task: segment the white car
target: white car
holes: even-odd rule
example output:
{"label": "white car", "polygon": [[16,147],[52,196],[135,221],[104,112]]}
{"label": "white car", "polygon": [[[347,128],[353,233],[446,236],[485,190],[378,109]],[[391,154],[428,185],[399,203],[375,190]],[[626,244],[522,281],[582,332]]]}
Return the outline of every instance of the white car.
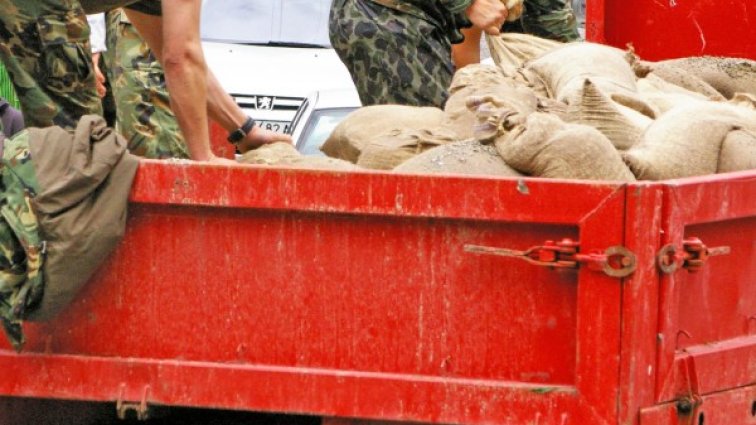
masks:
{"label": "white car", "polygon": [[292,132],[291,122],[307,97],[316,92],[357,92],[346,68],[328,42],[328,16],[331,0],[203,0],[202,31],[203,47],[207,63],[223,87],[249,115],[265,128],[281,132]]}
{"label": "white car", "polygon": [[362,105],[356,90],[342,89],[316,91],[310,94],[300,108],[294,118],[292,125],[292,134],[297,150],[305,155],[324,155],[319,149],[334,129],[348,114]]}

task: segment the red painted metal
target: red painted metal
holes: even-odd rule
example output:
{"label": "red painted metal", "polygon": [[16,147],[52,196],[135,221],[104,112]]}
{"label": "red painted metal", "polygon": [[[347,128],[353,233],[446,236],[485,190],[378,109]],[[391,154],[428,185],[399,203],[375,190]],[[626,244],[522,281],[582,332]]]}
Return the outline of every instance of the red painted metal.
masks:
{"label": "red painted metal", "polygon": [[[586,251],[622,244],[624,189],[622,185],[488,179],[417,177],[375,173],[345,174],[245,167],[232,168],[143,162],[134,185],[127,236],[119,249],[81,296],[58,320],[29,328],[29,345],[22,356],[2,351],[0,362],[8,377],[0,382],[1,394],[116,401],[125,382],[125,400],[139,402],[149,384],[149,403],[304,413],[332,416],[435,422],[502,423],[584,421],[598,423],[615,421],[618,389],[621,280],[589,270],[555,271],[464,252],[464,244],[526,247],[548,239],[577,238]],[[558,203],[558,211],[543,207]]]}
{"label": "red painted metal", "polygon": [[[640,425],[675,424],[683,425],[730,424],[752,425],[756,424],[756,384],[727,391],[715,393],[702,397],[694,404],[685,406],[680,403],[667,403],[647,408],[642,410]],[[684,413],[680,413],[681,408],[690,406],[690,410],[682,409]]]}
{"label": "red painted metal", "polygon": [[640,56],[647,60],[658,60],[677,57],[711,55],[749,58],[756,59],[756,15],[756,3],[752,0],[634,0],[630,2],[623,0],[587,0],[586,35],[587,40],[613,45],[622,48],[632,44]]}
{"label": "red painted metal", "polygon": [[[620,184],[460,177],[406,176],[383,173],[342,173],[248,166],[228,167],[143,161],[136,177],[126,239],[73,305],[54,321],[28,326],[29,344],[23,354],[0,349],[0,395],[112,402],[135,409],[152,404],[308,414],[344,421],[352,419],[438,423],[638,424],[644,411],[682,399],[705,400],[712,394],[756,382],[754,343],[756,308],[755,282],[756,172],[656,183]],[[579,269],[549,270],[514,259],[466,253],[465,245],[524,248],[567,238],[579,242],[580,252],[601,252],[622,245],[636,255],[637,270],[622,280],[581,265]],[[711,257],[695,275],[683,269],[667,275],[657,267],[657,253],[663,245],[681,246],[694,235],[709,246],[731,246],[731,255]]]}

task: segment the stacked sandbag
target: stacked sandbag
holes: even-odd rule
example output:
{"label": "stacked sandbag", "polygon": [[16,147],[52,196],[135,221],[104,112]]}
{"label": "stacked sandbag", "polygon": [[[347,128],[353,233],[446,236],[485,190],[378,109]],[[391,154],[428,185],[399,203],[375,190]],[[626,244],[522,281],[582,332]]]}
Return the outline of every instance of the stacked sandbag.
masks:
{"label": "stacked sandbag", "polygon": [[448,174],[481,175],[504,177],[512,177],[521,176],[521,174],[506,164],[506,163],[493,146],[480,143],[476,139],[451,143],[431,149],[404,162],[393,170],[398,173],[411,174]]}
{"label": "stacked sandbag", "polygon": [[526,63],[550,51],[563,45],[563,43],[527,34],[508,32],[504,32],[497,36],[493,36],[486,34],[485,39],[490,51],[491,57],[496,65],[508,73],[520,68]]}
{"label": "stacked sandbag", "polygon": [[567,102],[581,90],[585,79],[589,79],[604,93],[609,96],[615,93],[637,93],[635,72],[626,59],[623,51],[612,47],[593,43],[569,43],[550,51],[523,66],[529,77],[540,79],[546,87],[550,97],[562,102]]}
{"label": "stacked sandbag", "polygon": [[432,107],[419,107],[399,105],[375,105],[360,108],[349,114],[343,121],[339,123],[321,147],[322,151],[328,156],[356,163],[365,146],[373,140],[383,136],[394,130],[431,129],[441,127],[445,117],[444,113],[441,109]]}
{"label": "stacked sandbag", "polygon": [[730,131],[723,141],[717,168],[717,173],[731,172],[756,169],[756,131],[741,129]]}
{"label": "stacked sandbag", "polygon": [[636,111],[615,102],[600,91],[589,79],[585,79],[582,89],[569,101],[566,122],[591,126],[598,130],[608,138],[616,149],[623,151],[628,149],[638,142],[646,128],[651,125],[653,119]]}
{"label": "stacked sandbag", "polygon": [[280,142],[279,143],[267,144],[253,150],[248,151],[239,158],[238,162],[245,164],[251,164],[275,166],[290,166],[298,168],[309,169],[329,170],[352,171],[362,169],[356,165],[340,159],[321,156],[305,156],[299,153],[294,146],[288,143]]}
{"label": "stacked sandbag", "polygon": [[634,177],[609,139],[593,127],[576,124],[568,124],[553,116],[543,113],[537,112],[528,116],[525,122],[517,125],[495,141],[495,147],[506,163],[518,171],[530,176],[569,179],[620,181],[634,181]]}
{"label": "stacked sandbag", "polygon": [[499,104],[518,111],[526,115],[537,110],[539,102],[535,92],[523,85],[519,85],[513,80],[504,76],[496,67],[484,65],[467,66],[456,73],[452,83],[453,91],[444,108],[444,127],[455,133],[458,140],[468,139],[474,136],[474,128],[477,122],[475,112],[467,107],[468,99],[484,96],[489,97]]}
{"label": "stacked sandbag", "polygon": [[373,140],[366,144],[357,161],[358,166],[370,169],[385,170],[390,170],[409,159],[429,149],[459,140],[454,133],[440,128],[435,129],[407,130],[394,130]]}
{"label": "stacked sandbag", "polygon": [[692,57],[669,60],[658,62],[651,65],[651,72],[665,79],[674,78],[669,75],[683,75],[701,81],[709,87],[715,90],[716,94],[730,99],[738,92],[756,95],[756,61],[750,59],[703,56],[704,57]]}
{"label": "stacked sandbag", "polygon": [[[724,102],[695,102],[691,104],[673,108],[654,122],[646,131],[641,141],[623,155],[624,159],[639,180],[661,180],[711,174],[739,169],[747,169],[753,151],[749,148],[748,135],[756,131],[756,112]],[[720,170],[720,158],[725,140],[734,132],[744,130],[740,135],[733,135],[733,141],[727,155],[728,158],[739,155],[744,157],[743,161],[724,159],[725,164]]]}
{"label": "stacked sandbag", "polygon": [[689,90],[685,88],[669,82],[654,74],[650,74],[645,77],[638,80],[637,84],[640,97],[643,99],[657,111],[658,116],[677,106],[687,105],[693,102],[704,102],[712,100],[701,93]]}

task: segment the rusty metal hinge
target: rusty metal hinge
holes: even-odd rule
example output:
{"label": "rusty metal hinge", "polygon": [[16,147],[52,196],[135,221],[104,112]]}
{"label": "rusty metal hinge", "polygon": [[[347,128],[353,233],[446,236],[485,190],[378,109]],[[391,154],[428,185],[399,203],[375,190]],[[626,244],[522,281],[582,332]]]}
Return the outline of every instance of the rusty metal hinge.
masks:
{"label": "rusty metal hinge", "polygon": [[637,266],[635,254],[622,246],[613,246],[602,252],[598,251],[587,253],[579,253],[579,242],[568,239],[555,242],[550,240],[541,245],[522,250],[482,246],[468,244],[463,247],[466,252],[517,258],[534,265],[552,268],[568,268],[575,269],[584,263],[589,269],[603,272],[609,276],[619,278],[628,276],[634,272]]}
{"label": "rusty metal hinge", "polygon": [[690,237],[683,240],[682,250],[678,250],[676,246],[672,244],[665,245],[657,254],[657,264],[661,271],[666,274],[670,274],[682,267],[692,273],[699,271],[705,264],[709,257],[729,254],[731,250],[729,246],[722,246],[711,248],[707,247],[698,237]]}

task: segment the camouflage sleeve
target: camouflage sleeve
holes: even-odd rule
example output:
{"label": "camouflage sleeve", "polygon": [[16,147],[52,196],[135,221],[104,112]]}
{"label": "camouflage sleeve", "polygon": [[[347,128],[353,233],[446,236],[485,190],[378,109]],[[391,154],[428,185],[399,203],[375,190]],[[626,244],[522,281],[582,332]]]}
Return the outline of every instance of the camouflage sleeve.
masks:
{"label": "camouflage sleeve", "polygon": [[439,0],[442,6],[448,10],[452,14],[456,14],[464,12],[471,4],[473,0]]}

